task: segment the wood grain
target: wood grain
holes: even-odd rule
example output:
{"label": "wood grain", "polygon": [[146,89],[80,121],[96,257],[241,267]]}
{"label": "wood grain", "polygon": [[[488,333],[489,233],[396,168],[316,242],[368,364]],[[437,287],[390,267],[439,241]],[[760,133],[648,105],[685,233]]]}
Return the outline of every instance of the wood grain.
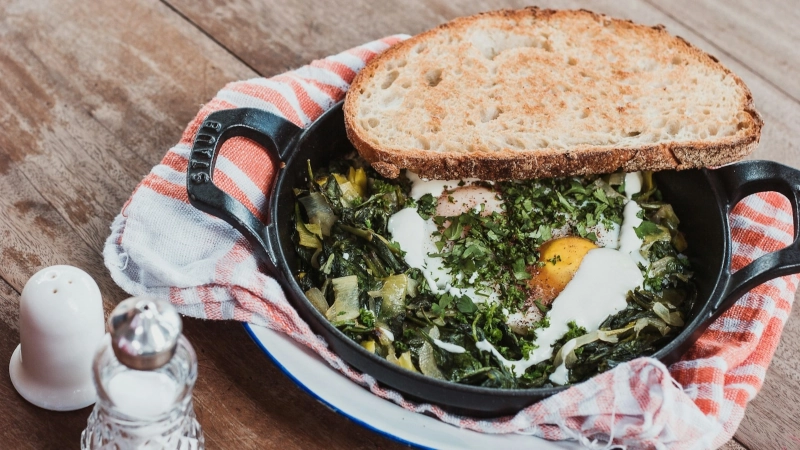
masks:
{"label": "wood grain", "polygon": [[[28,277],[44,266],[55,264],[70,264],[83,268],[98,282],[107,307],[111,304],[110,299],[123,299],[124,295],[105,274],[98,254],[87,246],[65,221],[32,186],[20,171],[15,170],[0,177],[0,209],[3,213],[3,218],[0,222],[0,234],[3,238],[1,253],[0,276],[7,281],[0,282],[0,299],[2,306],[2,322],[0,326],[0,357],[6,362],[19,342],[18,321],[18,295]],[[77,443],[91,408],[69,413],[50,412],[40,409],[24,401],[12,387],[7,370],[0,371],[0,400],[8,413],[0,413],[0,442],[15,442],[21,447],[58,449],[65,442]]]}
{"label": "wood grain", "polygon": [[[525,6],[522,1],[412,0],[407,2],[279,0],[93,0],[0,0],[0,295],[0,360],[7,361],[18,342],[18,294],[28,278],[42,267],[65,263],[83,268],[99,282],[107,310],[127,296],[110,280],[100,255],[109,224],[140,179],[179,138],[185,124],[227,81],[277,73],[376,38],[395,33],[417,33],[454,17],[490,9]],[[360,427],[325,408],[292,383],[253,344],[239,324],[185,320],[186,333],[198,352],[200,371],[194,402],[210,448],[397,448],[401,446]],[[753,6],[744,0],[715,4],[707,0],[648,3],[643,0],[599,1],[540,1],[544,7],[583,7],[649,24],[660,23],[718,58],[748,83],[766,122],[760,148],[753,155],[800,167],[800,87],[798,83],[797,10],[789,0],[774,0],[766,6]],[[725,448],[790,448],[800,443],[800,351],[800,312],[794,308],[761,394],[752,402],[736,436]],[[0,448],[74,448],[90,409],[67,413],[46,412],[25,402],[13,389],[6,371],[0,371]]]}
{"label": "wood grain", "polygon": [[[373,39],[396,33],[414,34],[458,16],[492,9],[524,7],[528,3],[513,1],[472,1],[430,2],[415,0],[400,3],[365,0],[354,0],[343,10],[334,2],[275,0],[270,1],[244,0],[231,3],[208,0],[169,0],[175,8],[238,56],[262,75],[269,76],[300,65],[305,61],[325,56]],[[789,164],[798,164],[795,156],[800,150],[800,131],[797,126],[800,121],[800,104],[750,69],[756,63],[743,63],[729,56],[718,46],[658,9],[640,0],[603,0],[599,1],[565,0],[546,0],[537,2],[537,6],[553,8],[585,8],[646,24],[664,24],[671,33],[684,37],[693,44],[717,57],[745,81],[753,93],[757,108],[764,116],[765,125],[760,146],[749,158],[770,159]]]}
{"label": "wood grain", "polygon": [[745,447],[740,443],[735,440],[730,440],[720,448],[723,450],[746,450],[746,447]]}
{"label": "wood grain", "polygon": [[[32,274],[50,264],[71,264],[85,269],[100,285],[107,310],[127,296],[112,282],[103,265],[101,252],[109,224],[142,176],[158,161],[202,103],[228,81],[253,76],[253,72],[164,5],[158,2],[18,2],[4,5],[0,23],[0,71],[8,76],[0,77],[0,124],[4,129],[0,143],[0,193],[1,279],[2,314],[0,359],[8,360],[19,339],[17,327],[18,293]],[[310,448],[321,443],[333,448],[370,448],[394,445],[320,406],[270,363],[237,323],[210,323],[187,319],[185,333],[198,349],[200,378],[195,393],[196,407],[210,448]],[[90,409],[60,414],[35,408],[17,396],[5,371],[0,378],[0,399],[11,414],[0,413],[0,442],[16,442],[15,448],[60,448],[76,446]],[[160,46],[163,38],[170,46]]]}
{"label": "wood grain", "polygon": [[[0,447],[19,449],[64,449],[64,443],[71,443],[70,447],[77,447],[82,429],[86,426],[86,420],[92,409],[87,407],[78,411],[65,413],[42,410],[22,400],[13,388],[7,370],[1,370],[0,375],[0,404],[4,405],[0,418]],[[4,359],[9,358],[18,344],[19,338],[17,322],[18,318],[18,292],[5,282],[0,281],[0,301],[4,305],[0,310],[0,354]]]}
{"label": "wood grain", "polygon": [[[393,33],[413,34],[459,15],[490,9],[523,6],[514,2],[451,2],[444,8],[421,2],[406,2],[402,7],[414,11],[413,16],[396,10],[401,6],[361,0],[352,2],[352,8],[344,12],[336,8],[334,2],[316,6],[278,0],[270,2],[244,1],[224,5],[211,1],[170,0],[176,9],[218,40],[261,74],[270,75],[301,63],[292,58],[300,54],[304,60],[321,57],[345,47]],[[739,41],[754,37],[732,26],[724,33],[713,32],[720,27],[725,28],[732,16],[739,20],[745,20],[738,11],[755,6],[743,1],[723,10],[718,21],[713,17],[707,2],[681,2],[680,8],[671,2],[658,2],[657,7],[638,0],[585,2],[587,1],[540,1],[537,6],[557,8],[585,8],[651,25],[664,24],[669,32],[683,37],[696,46],[719,58],[721,62],[743,78],[753,93],[758,110],[763,114],[765,123],[760,146],[749,158],[774,160],[793,166],[800,166],[800,103],[786,94],[781,80],[764,78],[764,70],[775,71],[783,66],[770,64],[752,46],[757,45],[787,46],[796,30],[788,31],[796,10],[779,17],[784,7],[768,8],[759,15],[780,23],[771,38],[752,43],[748,52],[729,53],[730,41],[725,36],[733,33]],[[796,368],[800,361],[800,355],[783,344],[778,351],[777,362],[771,366],[763,392],[752,404],[737,437],[751,444],[791,440],[789,430],[800,429],[800,385],[794,371],[781,369],[783,365]],[[789,320],[783,342],[800,342],[795,336],[800,332],[800,320]],[[280,51],[265,58],[261,43],[281,42]],[[708,27],[691,26],[700,19],[710,23]],[[337,35],[336,42],[346,43],[337,47],[326,36]],[[773,407],[775,401],[779,401],[786,414]],[[769,26],[762,22],[762,33],[769,33]],[[788,70],[785,75],[795,80],[794,71]],[[661,10],[667,6],[672,11],[668,14]],[[780,402],[784,398],[794,400],[789,402]],[[258,11],[249,16],[245,11]],[[331,23],[336,23],[337,30],[332,29]],[[800,315],[795,309],[793,317]]]}
{"label": "wood grain", "polygon": [[723,8],[721,3],[711,0],[676,0],[665,2],[646,0],[651,4],[687,26],[722,50],[728,58],[734,58],[790,96],[800,103],[800,79],[797,75],[800,70],[800,29],[797,25],[800,21],[800,9],[797,2],[792,0],[772,0],[756,2],[726,2]]}
{"label": "wood grain", "polygon": [[312,0],[239,0],[235,2],[222,2],[214,0],[167,0],[179,11],[262,75],[273,75],[302,65],[313,59],[324,57],[371,40],[398,33],[415,34],[461,15],[467,15],[490,9],[523,7],[527,4],[522,1],[495,1],[477,0],[435,1],[413,0],[402,2],[389,2],[374,0],[354,0],[346,2],[346,8],[337,2],[320,2]]}
{"label": "wood grain", "polygon": [[785,326],[780,342],[768,371],[764,385],[758,395],[748,406],[746,414],[735,436],[743,444],[751,449],[772,448],[779,449],[800,448],[800,358],[798,350],[800,337],[800,292],[795,297],[793,310]]}

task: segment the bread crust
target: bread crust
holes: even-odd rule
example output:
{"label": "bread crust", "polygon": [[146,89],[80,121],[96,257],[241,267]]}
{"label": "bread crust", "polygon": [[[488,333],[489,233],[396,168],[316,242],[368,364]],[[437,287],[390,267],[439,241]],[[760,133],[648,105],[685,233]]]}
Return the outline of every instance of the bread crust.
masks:
{"label": "bread crust", "polygon": [[[558,11],[531,7],[521,10],[501,10],[455,19],[394,46],[372,60],[355,78],[344,104],[345,127],[348,137],[358,151],[380,174],[389,178],[396,178],[402,169],[408,169],[426,178],[439,179],[453,179],[472,177],[489,180],[523,179],[607,173],[621,169],[627,172],[642,170],[688,169],[709,166],[720,166],[743,158],[753,151],[759,142],[763,122],[754,105],[752,95],[742,80],[719,63],[716,58],[693,46],[681,38],[669,35],[662,26],[648,27],[584,10]],[[530,15],[542,20],[555,15],[589,16],[598,21],[608,21],[654,33],[656,37],[676,40],[686,47],[684,51],[694,54],[704,63],[730,76],[745,94],[738,110],[747,114],[749,122],[746,135],[693,141],[668,141],[651,145],[621,146],[610,145],[600,146],[586,145],[562,149],[546,148],[527,150],[509,149],[455,153],[374,146],[369,142],[367,130],[360,126],[356,116],[360,91],[364,85],[386,61],[390,61],[432,36],[445,30],[468,26],[491,17],[521,18]]]}

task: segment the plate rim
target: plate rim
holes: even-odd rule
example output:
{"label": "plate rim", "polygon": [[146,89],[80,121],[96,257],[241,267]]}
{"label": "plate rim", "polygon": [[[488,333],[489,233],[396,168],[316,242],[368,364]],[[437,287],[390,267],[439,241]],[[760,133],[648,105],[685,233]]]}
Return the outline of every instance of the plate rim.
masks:
{"label": "plate rim", "polygon": [[387,432],[343,411],[338,407],[323,398],[303,383],[276,358],[265,346],[261,340],[256,335],[252,328],[253,324],[243,322],[243,326],[251,339],[272,362],[276,366],[294,383],[318,402],[324,405],[335,413],[342,416],[358,425],[385,437],[389,439],[414,448],[436,450],[431,447],[427,447],[404,439]]}
{"label": "plate rim", "polygon": [[[438,430],[434,429],[435,435],[456,437],[446,432],[475,434],[484,446],[486,439],[494,441],[487,444],[507,448],[528,448],[569,449],[584,448],[577,440],[553,441],[527,434],[499,434],[483,433],[455,426],[426,415],[406,410],[391,401],[377,397],[333,368],[320,357],[279,331],[265,326],[242,322],[245,331],[253,341],[283,373],[299,387],[320,403],[335,413],[340,415],[362,427],[374,432],[381,436],[409,447],[426,449],[447,448],[468,448],[449,445],[434,438],[420,434],[420,440],[413,439],[417,434],[410,430],[407,431],[401,427],[396,430],[385,429],[368,422],[345,408],[338,406],[340,402],[332,403],[296,376],[268,347],[269,343],[262,340],[258,333],[272,333],[277,339],[285,340],[285,344],[297,347],[301,356],[322,365],[341,377],[341,381],[361,391],[370,398],[385,403],[388,408],[397,408],[399,414],[409,414],[429,423],[434,427],[447,427]],[[275,343],[283,348],[283,342]],[[446,434],[440,434],[444,429]],[[485,448],[481,446],[473,448]],[[400,435],[394,433],[399,431]]]}

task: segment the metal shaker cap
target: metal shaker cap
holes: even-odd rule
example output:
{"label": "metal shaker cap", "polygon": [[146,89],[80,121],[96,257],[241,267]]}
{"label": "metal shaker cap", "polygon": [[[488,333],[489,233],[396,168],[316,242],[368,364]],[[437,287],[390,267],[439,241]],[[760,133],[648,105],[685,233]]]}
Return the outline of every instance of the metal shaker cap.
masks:
{"label": "metal shaker cap", "polygon": [[121,302],[112,312],[108,320],[113,352],[121,363],[135,370],[154,370],[166,364],[174,355],[182,330],[182,323],[179,315],[174,307],[166,301],[145,297],[134,297]]}

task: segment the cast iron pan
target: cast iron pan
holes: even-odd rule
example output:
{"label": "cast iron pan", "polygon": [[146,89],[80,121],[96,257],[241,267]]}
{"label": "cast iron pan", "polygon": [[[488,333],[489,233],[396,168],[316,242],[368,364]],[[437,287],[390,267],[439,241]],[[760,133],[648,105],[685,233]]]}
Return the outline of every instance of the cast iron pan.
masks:
{"label": "cast iron pan", "polygon": [[[192,205],[229,223],[250,240],[261,253],[268,273],[280,281],[289,299],[315,332],[323,336],[333,350],[354,367],[373,376],[381,382],[415,399],[436,404],[451,412],[485,417],[509,414],[565,389],[561,387],[520,390],[491,389],[445,382],[405,370],[370,353],[338,331],[310,304],[293,277],[297,263],[291,239],[291,221],[295,200],[292,188],[306,186],[306,160],[316,167],[354,150],[346,138],[342,109],[339,103],[305,130],[279,117],[259,109],[238,109],[215,112],[209,115],[198,132],[190,157],[187,181],[188,194]],[[800,210],[799,206],[800,171],[771,161],[746,161],[714,170],[663,171],[655,175],[665,200],[672,204],[681,221],[681,228],[689,245],[687,252],[696,274],[695,279],[699,293],[695,307],[682,333],[653,356],[668,364],[677,361],[714,319],[752,288],[775,277],[800,272]],[[728,214],[734,205],[745,196],[762,191],[777,191],[789,199],[793,207],[794,242],[786,248],[764,256],[737,272],[731,273],[731,239]],[[242,136],[257,142],[269,152],[280,169],[271,192],[266,224],[260,223],[248,209],[213,184],[214,163],[222,145],[228,138]]]}

